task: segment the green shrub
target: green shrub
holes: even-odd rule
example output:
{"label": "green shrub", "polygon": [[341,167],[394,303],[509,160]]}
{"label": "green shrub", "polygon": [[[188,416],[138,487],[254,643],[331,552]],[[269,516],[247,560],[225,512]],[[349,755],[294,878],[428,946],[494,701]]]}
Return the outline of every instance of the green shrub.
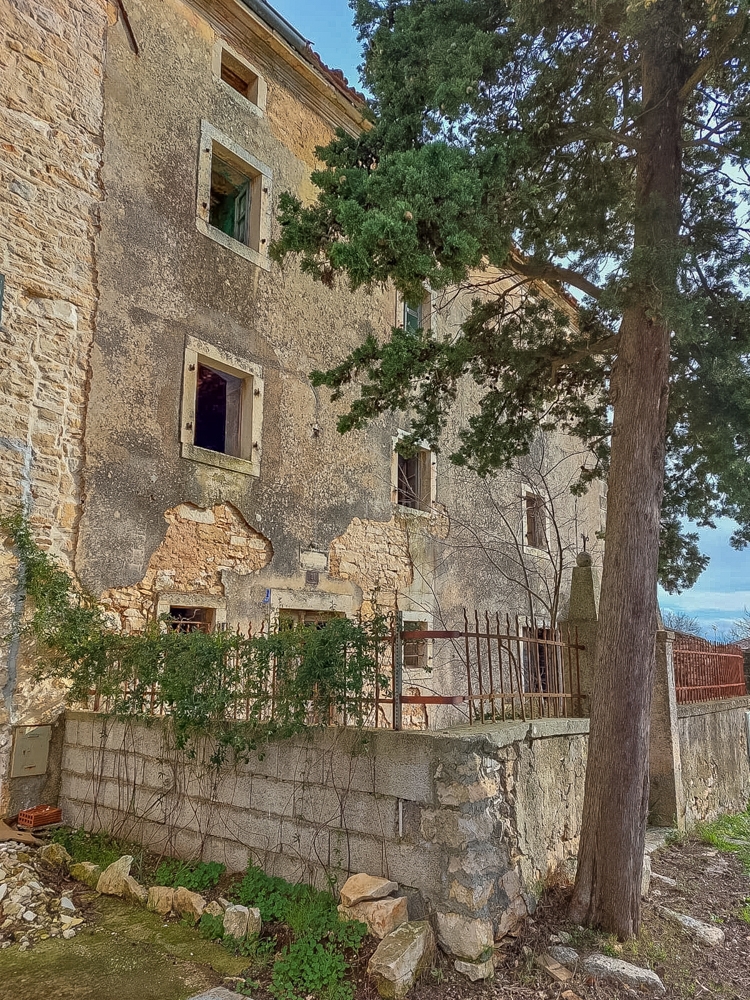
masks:
{"label": "green shrub", "polygon": [[235,900],[243,905],[257,907],[265,923],[284,923],[290,930],[292,939],[274,964],[270,993],[278,1000],[301,1000],[312,995],[327,1000],[351,1000],[354,991],[345,978],[348,970],[347,953],[358,951],[367,932],[366,926],[359,921],[341,921],[333,894],[305,885],[293,885],[278,877],[266,875],[261,869],[250,865],[243,879],[235,888],[233,895]]}
{"label": "green shrub", "polygon": [[59,828],[53,831],[51,838],[52,842],[62,845],[76,862],[86,861],[94,863],[104,869],[122,856],[128,854],[133,856],[138,868],[142,859],[142,851],[127,842],[118,840],[106,832],[88,833],[82,828],[75,830],[67,828]]}
{"label": "green shrub", "polygon": [[155,884],[169,886],[176,888],[182,887],[194,892],[203,893],[216,886],[226,869],[225,865],[215,862],[185,862],[175,859],[171,859],[160,864],[155,873]]}

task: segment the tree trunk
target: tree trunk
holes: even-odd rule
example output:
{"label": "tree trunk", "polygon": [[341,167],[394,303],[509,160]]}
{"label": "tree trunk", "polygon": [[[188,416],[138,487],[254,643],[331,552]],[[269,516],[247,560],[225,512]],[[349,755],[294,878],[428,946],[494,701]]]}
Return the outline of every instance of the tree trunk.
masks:
{"label": "tree trunk", "polygon": [[580,851],[571,915],[576,922],[600,927],[625,939],[638,933],[640,918],[640,889],[648,805],[648,752],[651,700],[654,674],[660,513],[663,493],[669,364],[669,323],[664,309],[675,292],[680,214],[680,109],[677,94],[683,78],[680,54],[682,31],[679,0],[657,0],[642,16],[645,22],[641,36],[643,110],[637,170],[634,271],[630,296],[624,308],[617,359],[612,376],[613,423],[608,495],[608,522],[603,572]]}

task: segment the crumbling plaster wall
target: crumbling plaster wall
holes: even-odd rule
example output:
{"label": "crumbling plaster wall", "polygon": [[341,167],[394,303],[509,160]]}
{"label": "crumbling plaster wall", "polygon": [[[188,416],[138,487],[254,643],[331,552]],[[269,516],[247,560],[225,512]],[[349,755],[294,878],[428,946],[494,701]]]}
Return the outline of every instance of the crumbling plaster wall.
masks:
{"label": "crumbling plaster wall", "polygon": [[136,586],[109,589],[101,596],[101,604],[118,617],[119,628],[131,632],[141,631],[148,619],[152,620],[161,594],[195,594],[197,604],[204,595],[221,596],[225,594],[224,573],[230,571],[240,576],[256,572],[269,563],[272,556],[271,543],[248,525],[240,513],[230,504],[218,504],[206,511],[189,504],[182,504],[164,513],[168,526],[165,539],[151,557],[144,577]]}
{"label": "crumbling plaster wall", "polygon": [[142,842],[157,852],[222,861],[233,871],[243,870],[250,860],[291,880],[342,880],[351,872],[365,871],[396,879],[407,894],[412,918],[438,912],[455,914],[459,920],[489,922],[496,937],[514,929],[521,917],[534,908],[541,880],[576,854],[580,832],[588,731],[588,720],[548,720],[455,730],[451,734],[330,729],[266,746],[261,758],[214,770],[208,764],[212,745],[200,746],[194,758],[176,750],[166,721],[155,720],[153,725],[117,722],[83,712],[68,712],[63,756],[61,802],[65,822],[91,830],[103,829]]}
{"label": "crumbling plaster wall", "polygon": [[[94,242],[102,193],[100,177],[102,150],[102,85],[107,9],[106,0],[0,0],[0,273],[6,276],[0,333],[3,361],[0,377],[0,513],[25,505],[36,537],[69,566],[74,548],[78,521],[88,358],[92,340],[97,299]],[[37,686],[30,697],[30,663],[14,644],[0,652],[0,815],[11,806],[11,783],[6,780],[13,725],[48,721],[60,707],[61,693],[55,685]],[[0,549],[0,603],[4,626],[20,607],[15,558],[8,548]]]}

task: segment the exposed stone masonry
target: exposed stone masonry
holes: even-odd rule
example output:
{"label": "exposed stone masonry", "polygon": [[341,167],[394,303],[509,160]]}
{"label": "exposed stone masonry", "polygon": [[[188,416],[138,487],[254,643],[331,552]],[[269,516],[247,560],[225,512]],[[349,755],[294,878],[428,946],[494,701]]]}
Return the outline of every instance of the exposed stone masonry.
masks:
{"label": "exposed stone masonry", "polygon": [[242,515],[232,504],[224,503],[205,510],[190,504],[181,504],[164,512],[168,527],[165,539],[152,555],[142,581],[135,586],[110,589],[102,595],[101,604],[119,617],[121,626],[128,631],[137,631],[143,627],[147,619],[154,616],[158,594],[165,592],[194,594],[197,605],[201,595],[224,595],[222,571],[229,569],[241,575],[256,572],[271,561],[272,547],[269,541],[249,526]]}

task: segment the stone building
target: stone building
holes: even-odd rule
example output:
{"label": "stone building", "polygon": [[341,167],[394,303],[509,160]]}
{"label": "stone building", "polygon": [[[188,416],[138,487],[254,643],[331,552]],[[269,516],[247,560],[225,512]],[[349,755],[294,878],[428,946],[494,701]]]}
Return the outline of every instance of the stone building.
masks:
{"label": "stone building", "polygon": [[[162,612],[193,623],[256,629],[283,614],[306,621],[382,607],[429,626],[452,622],[463,607],[550,617],[582,534],[598,561],[604,502],[596,489],[577,501],[568,492],[582,461],[578,444],[562,435],[542,436],[525,465],[488,482],[450,464],[452,429],[440,453],[400,459],[394,447],[409,415],[380,418],[366,432],[336,433],[337,407],[309,381],[308,372],[339,362],[370,331],[380,335],[399,323],[429,324],[441,336],[461,324],[472,289],[407,306],[387,287],[368,294],[314,283],[291,263],[281,269],[269,260],[279,193],[288,189],[310,202],[316,150],[340,127],[353,132],[363,127],[361,99],[264,0],[0,0],[0,273],[5,277],[0,330],[4,355],[0,391],[0,487],[3,509],[26,504],[35,533],[129,631]],[[64,691],[30,683],[31,665],[12,644],[0,660],[0,780],[8,777],[13,732],[54,719],[63,707]],[[427,645],[413,652],[413,684],[449,685],[451,664],[431,664]],[[23,605],[13,552],[7,545],[0,553],[5,612]],[[0,814],[41,791],[20,781],[0,792]],[[468,386],[456,405],[456,430],[475,404]]]}

